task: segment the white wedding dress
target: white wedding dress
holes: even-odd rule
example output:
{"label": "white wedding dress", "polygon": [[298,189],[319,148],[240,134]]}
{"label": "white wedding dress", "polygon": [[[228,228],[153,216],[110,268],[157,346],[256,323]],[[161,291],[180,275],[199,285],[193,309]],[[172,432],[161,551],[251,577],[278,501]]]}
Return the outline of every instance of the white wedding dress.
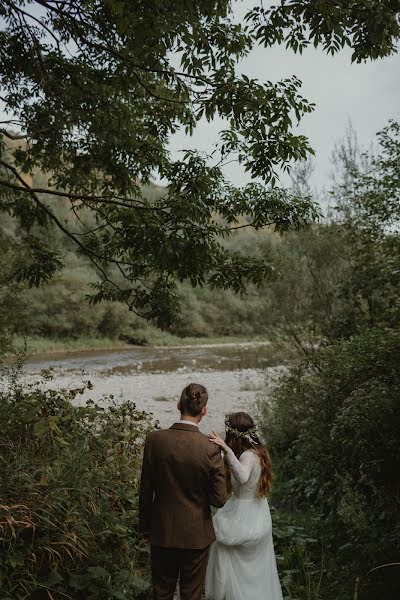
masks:
{"label": "white wedding dress", "polygon": [[213,519],[216,536],[216,542],[211,546],[205,586],[206,598],[212,600],[282,600],[282,593],[277,569],[272,536],[272,522],[267,498],[258,498],[258,484],[261,471],[260,460],[257,454],[251,450],[244,451],[239,461],[230,449],[226,456],[232,472],[232,484],[233,494],[222,508],[218,510]]}

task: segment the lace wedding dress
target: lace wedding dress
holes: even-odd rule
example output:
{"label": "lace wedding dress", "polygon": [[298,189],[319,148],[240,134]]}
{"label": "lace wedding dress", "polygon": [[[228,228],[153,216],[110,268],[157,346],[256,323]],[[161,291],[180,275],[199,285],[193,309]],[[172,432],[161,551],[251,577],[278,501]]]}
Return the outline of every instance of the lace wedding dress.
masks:
{"label": "lace wedding dress", "polygon": [[260,460],[257,454],[251,450],[244,451],[239,461],[230,449],[225,458],[231,467],[233,494],[224,506],[218,510],[213,520],[217,541],[211,546],[206,578],[206,598],[212,600],[283,600],[277,569],[273,544],[271,516],[267,499],[258,497],[258,483],[261,471]]}

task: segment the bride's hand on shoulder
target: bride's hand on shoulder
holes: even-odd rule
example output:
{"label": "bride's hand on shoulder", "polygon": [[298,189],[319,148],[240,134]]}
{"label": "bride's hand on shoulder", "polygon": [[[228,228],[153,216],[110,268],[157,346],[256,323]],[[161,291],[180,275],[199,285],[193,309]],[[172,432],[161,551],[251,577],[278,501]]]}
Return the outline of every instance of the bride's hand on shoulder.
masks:
{"label": "bride's hand on shoulder", "polygon": [[212,431],[208,436],[211,442],[212,442],[217,445],[226,453],[229,451],[229,448],[225,442],[216,432]]}

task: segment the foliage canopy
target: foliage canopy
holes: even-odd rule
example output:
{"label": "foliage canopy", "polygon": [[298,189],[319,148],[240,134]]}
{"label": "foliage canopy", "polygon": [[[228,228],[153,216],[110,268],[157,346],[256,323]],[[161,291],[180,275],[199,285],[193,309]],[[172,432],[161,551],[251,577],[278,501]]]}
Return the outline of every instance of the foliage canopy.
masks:
{"label": "foliage canopy", "polygon": [[[60,267],[59,259],[36,230],[54,225],[95,265],[102,279],[95,286],[92,301],[107,299],[125,301],[133,310],[165,326],[178,314],[177,281],[244,291],[247,280],[259,284],[274,272],[270,263],[227,250],[222,241],[235,227],[273,225],[279,232],[298,227],[319,214],[309,198],[298,198],[276,186],[277,168],[287,169],[292,160],[303,159],[312,151],[305,136],[295,134],[295,124],[314,108],[299,92],[301,82],[295,77],[275,82],[260,82],[240,73],[238,63],[254,46],[284,43],[297,53],[312,43],[333,54],[346,45],[352,46],[354,61],[385,56],[393,52],[399,35],[399,2],[320,2],[291,0],[265,9],[258,6],[248,11],[243,23],[236,22],[233,5],[226,0],[128,1],[91,0],[87,2],[48,0],[0,2],[0,77],[1,99],[7,119],[3,122],[0,167],[0,209],[11,214],[20,223],[25,251],[33,259],[20,277],[35,285],[47,280]],[[177,160],[167,151],[170,138],[178,129],[191,134],[203,117],[209,121],[221,118],[223,125],[215,152],[209,157],[198,151],[185,151]],[[223,175],[223,164],[236,159],[255,181],[237,189]],[[168,182],[166,191],[150,202],[141,188],[156,175]],[[63,199],[71,205],[68,218],[60,221],[53,207]],[[32,178],[38,170],[47,175],[43,186],[37,186]]]}

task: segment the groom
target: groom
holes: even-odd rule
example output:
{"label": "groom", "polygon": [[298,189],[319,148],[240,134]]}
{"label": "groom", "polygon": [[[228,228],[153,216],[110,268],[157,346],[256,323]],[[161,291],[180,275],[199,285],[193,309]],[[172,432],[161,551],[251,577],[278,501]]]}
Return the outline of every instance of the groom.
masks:
{"label": "groom", "polygon": [[181,600],[200,600],[206,572],[209,547],[215,538],[211,515],[210,506],[221,507],[226,502],[227,496],[225,474],[220,450],[199,431],[198,424],[205,415],[208,396],[206,389],[200,384],[191,383],[183,390],[177,406],[182,418],[166,430],[154,431],[147,435],[144,452],[139,501],[139,529],[151,543],[151,560],[153,591],[153,600],[173,600],[178,577],[180,581]]}

